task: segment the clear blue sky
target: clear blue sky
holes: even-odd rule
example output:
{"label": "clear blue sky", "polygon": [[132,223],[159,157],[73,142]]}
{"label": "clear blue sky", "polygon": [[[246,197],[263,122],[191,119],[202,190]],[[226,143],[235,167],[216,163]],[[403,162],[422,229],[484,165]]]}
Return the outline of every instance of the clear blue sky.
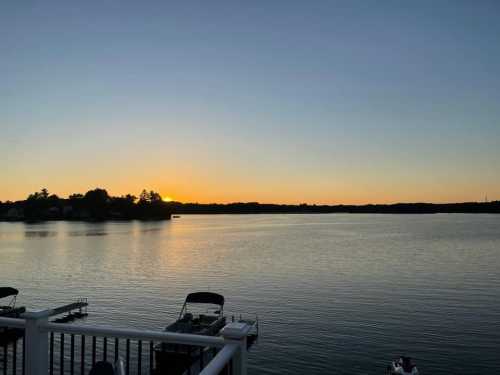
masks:
{"label": "clear blue sky", "polygon": [[144,186],[183,201],[233,201],[347,203],[413,201],[461,201],[500,197],[500,2],[496,1],[310,1],[201,2],[49,1],[4,1],[0,5],[0,200],[21,198],[43,186],[62,196],[102,185],[113,194],[138,193]]}

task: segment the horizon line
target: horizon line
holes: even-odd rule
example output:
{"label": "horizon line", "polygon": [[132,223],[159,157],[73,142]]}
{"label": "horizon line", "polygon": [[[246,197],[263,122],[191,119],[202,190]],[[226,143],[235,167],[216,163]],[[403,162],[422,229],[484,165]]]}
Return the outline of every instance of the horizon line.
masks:
{"label": "horizon line", "polygon": [[[189,205],[234,205],[239,204],[248,205],[252,204],[261,205],[292,206],[327,206],[331,207],[338,206],[380,206],[403,205],[444,205],[467,204],[487,204],[500,202],[498,199],[491,199],[487,201],[449,201],[440,202],[432,201],[397,201],[381,203],[379,202],[355,203],[311,203],[309,202],[293,203],[259,202],[260,201],[235,201],[217,202],[211,201],[207,202],[191,201],[180,201],[174,200],[164,201],[162,202],[168,205],[176,204]],[[0,201],[0,204],[5,204],[23,202],[27,200],[27,198],[24,199]],[[58,197],[58,199],[69,200],[69,197]],[[110,196],[110,198],[120,198],[123,196]]]}

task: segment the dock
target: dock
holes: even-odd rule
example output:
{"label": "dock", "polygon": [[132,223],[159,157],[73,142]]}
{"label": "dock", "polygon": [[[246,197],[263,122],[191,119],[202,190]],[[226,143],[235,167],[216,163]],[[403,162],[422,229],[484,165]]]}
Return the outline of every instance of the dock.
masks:
{"label": "dock", "polygon": [[87,374],[95,362],[103,360],[114,364],[118,359],[127,374],[157,374],[154,358],[154,346],[163,343],[204,348],[202,359],[192,363],[188,370],[193,375],[218,375],[222,373],[229,375],[246,375],[248,362],[247,351],[247,335],[250,327],[243,323],[227,323],[219,336],[206,336],[202,335],[121,328],[103,326],[64,324],[49,322],[49,317],[53,316],[55,310],[45,310],[41,311],[27,311],[18,318],[0,317],[0,326],[24,331],[24,341],[12,343],[0,351],[0,365],[10,374],[41,375],[65,373]]}

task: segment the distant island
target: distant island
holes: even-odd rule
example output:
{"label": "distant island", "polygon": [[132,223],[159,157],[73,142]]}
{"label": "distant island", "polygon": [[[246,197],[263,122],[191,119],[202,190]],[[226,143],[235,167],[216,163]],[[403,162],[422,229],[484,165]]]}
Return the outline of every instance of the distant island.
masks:
{"label": "distant island", "polygon": [[54,194],[50,194],[46,189],[30,194],[26,200],[11,202],[0,202],[0,221],[23,221],[32,222],[50,220],[70,220],[93,221],[116,220],[169,220],[171,216],[171,209],[156,192],[143,190],[138,197],[129,194],[124,196],[116,197],[110,196],[105,189],[97,188],[84,194],[73,194],[67,198],[61,198]]}
{"label": "distant island", "polygon": [[173,214],[264,214],[283,213],[296,214],[319,213],[353,213],[406,214],[463,213],[500,213],[500,201],[482,202],[449,203],[443,204],[421,203],[376,204],[358,205],[317,205],[303,204],[297,205],[275,204],[262,204],[255,202],[242,203],[212,204],[169,202],[164,202],[159,193],[143,190],[138,197],[130,194],[118,197],[110,196],[105,189],[97,188],[82,194],[73,194],[66,198],[61,198],[54,194],[50,194],[46,189],[30,194],[26,200],[0,202],[0,221],[23,221],[32,222],[50,220],[71,220],[92,221],[115,220],[169,220]]}

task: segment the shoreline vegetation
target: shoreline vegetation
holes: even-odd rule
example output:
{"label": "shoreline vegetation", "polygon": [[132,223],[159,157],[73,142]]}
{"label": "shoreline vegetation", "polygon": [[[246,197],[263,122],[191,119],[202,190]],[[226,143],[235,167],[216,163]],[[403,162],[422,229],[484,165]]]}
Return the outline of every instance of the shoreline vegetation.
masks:
{"label": "shoreline vegetation", "polygon": [[219,204],[210,204],[171,202],[164,202],[159,193],[143,190],[138,197],[128,194],[124,196],[116,197],[110,196],[105,189],[97,188],[84,194],[73,194],[66,198],[61,198],[54,194],[50,194],[46,189],[29,195],[27,200],[0,202],[0,221],[19,221],[34,222],[52,220],[98,221],[113,220],[170,220],[172,215],[187,214],[272,214],[345,213],[412,214],[455,213],[485,213],[500,214],[500,201],[482,202],[448,203],[443,204],[421,203],[376,204],[356,205],[317,205],[301,204],[297,205],[275,204],[262,204],[255,202]]}
{"label": "shoreline vegetation", "polygon": [[476,202],[454,203],[439,204],[427,203],[407,203],[385,204],[347,205],[330,205],[302,204],[296,205],[274,204],[262,204],[255,202],[243,203],[209,204],[169,202],[168,205],[171,209],[174,215],[179,214],[277,214],[281,213],[298,214],[310,214],[315,213],[322,214],[335,213],[368,214],[423,214],[446,213],[489,213],[500,214],[500,201],[494,201],[490,202]]}
{"label": "shoreline vegetation", "polygon": [[104,221],[109,220],[168,220],[172,217],[170,209],[157,192],[143,190],[138,197],[128,194],[124,196],[116,197],[110,196],[105,189],[97,188],[84,194],[73,194],[66,198],[61,198],[54,194],[50,194],[46,189],[30,194],[26,200],[11,202],[0,202],[0,221],[19,221],[34,222],[50,220]]}

